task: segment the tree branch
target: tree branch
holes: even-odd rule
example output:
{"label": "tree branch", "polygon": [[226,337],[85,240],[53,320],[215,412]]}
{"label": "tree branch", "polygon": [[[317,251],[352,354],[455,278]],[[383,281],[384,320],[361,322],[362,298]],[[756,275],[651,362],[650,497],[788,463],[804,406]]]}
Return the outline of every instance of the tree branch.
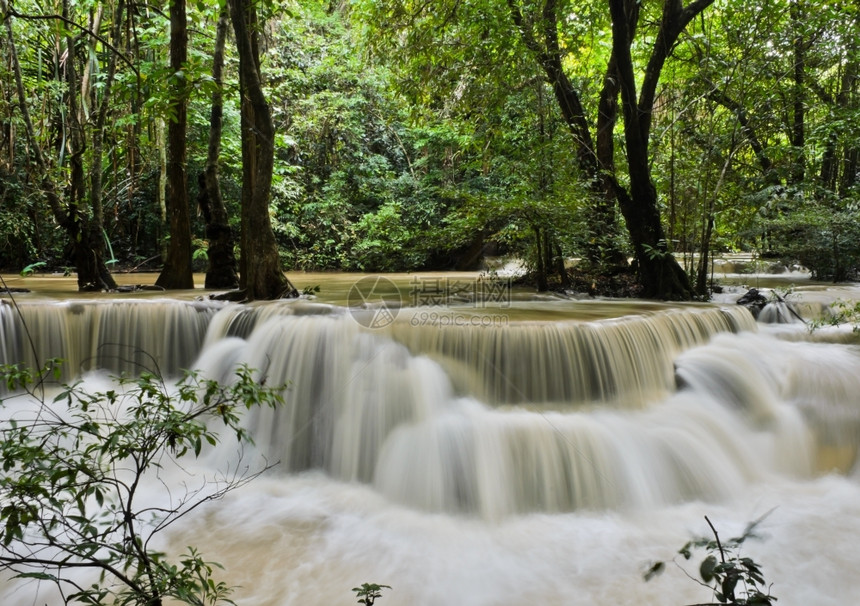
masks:
{"label": "tree branch", "polygon": [[11,8],[6,15],[16,17],[20,19],[33,21],[44,20],[58,20],[78,29],[101,43],[124,61],[134,73],[139,81],[140,75],[135,65],[119,50],[104,38],[98,34],[68,18],[58,14],[34,15],[22,14]]}

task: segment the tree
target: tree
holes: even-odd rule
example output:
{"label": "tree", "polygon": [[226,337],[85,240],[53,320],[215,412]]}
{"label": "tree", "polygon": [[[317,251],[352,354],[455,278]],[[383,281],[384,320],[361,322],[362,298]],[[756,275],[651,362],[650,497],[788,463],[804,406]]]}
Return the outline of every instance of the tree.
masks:
{"label": "tree", "polygon": [[254,0],[229,0],[231,17],[239,56],[239,70],[241,105],[241,126],[243,178],[241,200],[241,230],[240,287],[247,299],[273,299],[296,296],[298,292],[286,277],[282,268],[269,214],[274,158],[274,128],[270,109],[263,90],[259,48],[259,24]]}
{"label": "tree", "polygon": [[170,238],[164,267],[155,284],[167,289],[194,289],[192,263],[190,214],[188,194],[186,135],[187,131],[188,77],[186,72],[188,37],[187,30],[185,0],[170,0],[169,10],[170,16],[170,103],[168,135],[167,188],[167,205],[170,228]]}
{"label": "tree", "polygon": [[[662,69],[684,27],[712,1],[696,2],[684,8],[681,2],[671,1],[663,3],[663,13],[642,80],[641,94],[637,96],[635,67],[632,52],[639,27],[640,3],[621,0],[609,2],[612,39],[611,53],[606,62],[605,73],[597,104],[596,136],[592,136],[581,93],[564,69],[565,54],[559,39],[559,30],[565,27],[566,14],[556,0],[544,0],[534,26],[527,22],[520,4],[513,0],[508,0],[512,20],[525,44],[537,58],[554,90],[557,101],[574,137],[583,173],[591,178],[596,194],[604,197],[604,203],[596,207],[597,215],[608,218],[598,220],[597,225],[606,225],[610,215],[606,205],[606,197],[616,200],[624,217],[637,264],[637,269],[644,296],[671,299],[688,299],[694,296],[688,277],[675,260],[668,247],[663,229],[656,188],[650,174],[649,138],[656,91]],[[617,118],[619,94],[624,124],[625,156],[629,189],[623,185],[615,163],[613,132]]]}
{"label": "tree", "polygon": [[[858,50],[855,36],[858,20],[857,7],[815,1],[796,2],[788,1],[754,8],[745,3],[726,2],[716,6],[711,20],[685,39],[687,74],[671,86],[685,99],[687,117],[679,121],[700,123],[722,118],[722,131],[709,139],[689,136],[694,127],[680,128],[681,136],[701,150],[718,142],[723,159],[733,156],[725,180],[730,189],[718,229],[735,235],[732,239],[738,247],[752,247],[790,263],[804,263],[818,278],[843,279],[852,277],[857,267],[856,227],[857,87]],[[709,104],[698,112],[690,111],[698,99]]]}
{"label": "tree", "polygon": [[[283,402],[279,388],[260,387],[248,368],[239,368],[233,381],[225,386],[189,373],[173,391],[154,373],[145,372],[135,379],[121,378],[115,388],[99,393],[85,393],[79,383],[63,386],[51,403],[44,400],[45,382],[60,376],[56,361],[36,374],[13,365],[0,369],[6,388],[23,391],[6,397],[0,405],[5,417],[0,420],[0,569],[20,579],[51,582],[59,589],[65,603],[161,605],[166,598],[202,606],[224,601],[231,587],[213,579],[214,564],[205,561],[193,547],[175,559],[154,549],[153,541],[163,530],[201,506],[247,483],[262,472],[242,472],[238,465],[224,470],[220,478],[194,478],[197,488],[169,486],[160,502],[144,500],[141,493],[147,482],[167,483],[167,471],[190,474],[185,460],[198,457],[208,445],[215,446],[221,437],[210,427],[217,422],[244,444],[251,440],[240,424],[241,409],[256,406],[278,406]],[[76,571],[94,572],[93,583],[82,581]]]}
{"label": "tree", "polygon": [[511,19],[523,43],[544,71],[547,81],[551,86],[560,111],[573,138],[576,156],[581,176],[589,185],[593,201],[592,218],[588,226],[590,244],[586,251],[586,260],[600,267],[626,265],[626,259],[615,243],[616,233],[615,203],[618,193],[615,180],[614,129],[617,117],[618,78],[614,77],[616,62],[614,55],[609,58],[599,100],[595,133],[593,137],[581,94],[564,68],[567,52],[563,49],[559,34],[560,10],[557,0],[546,0],[530,24],[521,4],[513,0],[507,0]]}
{"label": "tree", "polygon": [[613,185],[633,244],[645,295],[673,299],[689,299],[694,295],[687,276],[675,260],[667,245],[661,220],[656,188],[651,177],[649,143],[657,88],[664,65],[687,24],[708,7],[714,0],[697,0],[684,7],[680,0],[667,0],[663,5],[663,12],[644,74],[638,96],[632,51],[640,16],[640,3],[628,0],[610,0],[613,56],[617,63],[615,73],[606,75],[618,77],[623,111],[628,175],[630,181],[629,192],[615,180]]}
{"label": "tree", "polygon": [[199,181],[200,187],[199,205],[205,218],[208,243],[208,267],[205,280],[205,288],[210,289],[226,288],[231,289],[238,287],[239,283],[234,252],[234,240],[220,186],[218,172],[223,124],[223,82],[222,77],[226,40],[229,23],[229,10],[225,4],[221,11],[216,28],[216,38],[213,59],[212,77],[215,88],[212,94],[209,137],[205,170]]}
{"label": "tree", "polygon": [[[613,241],[613,200],[617,200],[625,220],[637,263],[644,296],[685,300],[694,296],[689,280],[667,248],[661,221],[659,202],[649,167],[651,115],[662,69],[685,26],[711,2],[695,2],[685,8],[678,2],[666,2],[658,30],[646,32],[654,42],[642,75],[642,94],[637,100],[636,77],[632,48],[641,48],[640,39],[649,40],[640,34],[638,3],[615,3],[610,13],[596,3],[574,3],[545,0],[536,3],[508,0],[504,5],[492,0],[465,11],[460,2],[439,1],[416,4],[409,2],[383,2],[371,15],[378,18],[384,14],[405,30],[420,28],[420,34],[408,34],[405,45],[397,39],[399,53],[419,52],[449,80],[464,88],[471,82],[455,69],[468,70],[472,55],[487,49],[488,59],[482,60],[498,70],[511,65],[504,50],[518,43],[534,58],[553,90],[558,107],[572,135],[581,178],[591,186],[594,200],[592,234],[599,249],[604,236]],[[595,51],[590,61],[573,59],[571,50],[592,42],[609,17],[613,41],[608,55]],[[626,172],[616,167],[614,134],[620,95],[625,127]],[[585,92],[592,93],[585,83],[596,73],[602,74],[602,84],[589,108],[583,100]],[[437,52],[433,40],[445,39],[454,49],[468,49],[464,59]],[[508,25],[496,23],[489,27],[481,14],[501,15],[507,12]],[[614,247],[607,243],[604,253],[591,252],[590,256],[614,257]],[[576,80],[567,71],[572,64],[586,72]],[[416,49],[405,46],[415,39]],[[373,30],[374,37],[384,35],[377,30]],[[629,190],[623,183],[629,179]]]}
{"label": "tree", "polygon": [[[99,16],[89,29],[79,25],[70,18],[68,2],[63,3],[61,15],[23,15],[4,2],[2,8],[7,43],[18,100],[18,108],[22,117],[33,169],[38,173],[32,176],[33,181],[38,183],[56,221],[66,233],[70,258],[75,265],[79,290],[99,290],[116,288],[116,284],[107,268],[104,255],[105,244],[102,220],[100,190],[87,192],[84,162],[86,148],[85,111],[91,100],[89,96],[93,89],[89,78],[79,81],[77,69],[79,38],[72,35],[73,25],[82,31],[88,39],[97,39],[111,48],[114,53],[119,52],[93,30],[99,30],[101,20]],[[65,47],[64,76],[66,87],[65,101],[67,110],[59,113],[68,117],[68,124],[63,123],[63,129],[69,131],[67,157],[63,148],[60,158],[69,158],[69,186],[64,193],[54,180],[55,172],[63,166],[53,166],[48,160],[31,117],[13,30],[13,17],[36,20],[47,20],[65,24],[68,28],[65,36],[57,33],[56,48]],[[94,113],[97,117],[93,137],[96,150],[100,153],[111,86],[115,69],[110,66],[99,106]],[[118,35],[124,5],[121,1],[117,6],[113,27],[114,41]],[[56,73],[60,72],[61,58],[57,52],[54,56]],[[93,174],[92,187],[100,187],[99,179]],[[92,168],[100,171],[100,159]]]}
{"label": "tree", "polygon": [[[735,606],[772,606],[778,599],[770,593],[770,588],[764,579],[761,566],[751,558],[740,554],[745,541],[762,538],[756,533],[758,528],[768,514],[748,524],[742,535],[721,541],[719,534],[709,518],[704,516],[714,538],[698,537],[687,542],[678,552],[685,560],[691,560],[695,549],[704,548],[708,555],[699,564],[700,581],[688,574],[690,578],[711,590],[716,601],[690,606],[718,606],[722,605]],[[666,563],[658,560],[643,575],[647,582],[665,571]]]}

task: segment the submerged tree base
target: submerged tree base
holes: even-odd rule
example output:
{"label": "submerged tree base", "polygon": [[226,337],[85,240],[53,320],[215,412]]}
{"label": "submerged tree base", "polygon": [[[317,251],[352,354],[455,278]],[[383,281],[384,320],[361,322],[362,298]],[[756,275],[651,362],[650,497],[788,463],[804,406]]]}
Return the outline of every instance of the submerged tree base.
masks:
{"label": "submerged tree base", "polygon": [[[558,276],[551,276],[548,281],[548,291],[581,294],[596,297],[625,298],[643,298],[643,289],[633,268],[625,268],[619,267],[610,272],[593,270],[586,268],[576,267],[567,269],[566,273],[568,284],[564,285]],[[518,280],[517,284],[537,287],[536,276],[531,272]]]}
{"label": "submerged tree base", "polygon": [[[221,293],[209,295],[209,299],[219,301],[240,302],[244,302],[261,299],[261,297],[250,297],[247,289],[237,289]],[[300,294],[293,284],[287,279],[287,285],[280,293],[270,297],[265,297],[266,300],[289,299],[297,298]]]}

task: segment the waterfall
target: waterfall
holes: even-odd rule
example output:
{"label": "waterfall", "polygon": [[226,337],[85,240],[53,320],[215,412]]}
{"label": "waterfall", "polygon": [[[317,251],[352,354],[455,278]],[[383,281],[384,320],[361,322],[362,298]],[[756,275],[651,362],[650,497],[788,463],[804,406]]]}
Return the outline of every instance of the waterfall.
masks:
{"label": "waterfall", "polygon": [[757,319],[759,322],[773,324],[781,324],[804,323],[803,318],[797,310],[793,307],[791,303],[783,301],[768,302],[761,311]]}
{"label": "waterfall", "polygon": [[[337,479],[368,483],[392,500],[430,511],[469,513],[492,519],[516,513],[636,508],[665,505],[692,499],[724,499],[776,470],[805,478],[834,459],[827,451],[842,452],[841,467],[851,466],[855,438],[844,417],[858,418],[845,396],[860,386],[852,370],[859,364],[855,353],[840,349],[841,373],[820,372],[830,382],[804,393],[803,369],[823,355],[804,352],[809,345],[791,344],[754,334],[755,326],[746,310],[710,308],[660,312],[600,322],[519,323],[503,327],[416,327],[403,320],[381,330],[365,330],[336,308],[264,304],[256,308],[224,308],[214,318],[206,343],[222,342],[234,352],[228,357],[215,348],[198,363],[209,376],[225,377],[230,365],[240,361],[259,371],[269,384],[288,384],[285,409],[252,411],[248,423],[263,451],[290,471],[321,469]],[[795,361],[786,374],[786,359]]]}
{"label": "waterfall", "polygon": [[[371,581],[394,586],[379,602],[387,606],[422,606],[446,602],[478,606],[622,604],[655,606],[713,601],[713,596],[682,574],[645,584],[640,574],[649,559],[670,558],[693,534],[707,535],[703,514],[716,521],[723,537],[741,532],[745,524],[774,508],[768,541],[747,546],[784,606],[849,604],[860,592],[853,570],[860,533],[860,490],[855,462],[860,436],[860,350],[851,344],[818,342],[800,326],[758,326],[745,308],[693,305],[595,321],[531,319],[460,326],[417,325],[406,308],[385,328],[365,329],[345,308],[303,301],[243,305],[155,300],[22,304],[19,310],[0,304],[1,361],[31,363],[51,357],[66,358],[66,379],[80,377],[84,385],[104,390],[106,374],[156,368],[174,377],[185,367],[226,382],[238,364],[247,364],[266,385],[284,385],[285,405],[279,409],[251,409],[244,420],[260,454],[280,466],[171,529],[164,550],[178,553],[189,543],[220,564],[240,606],[350,602],[350,588]],[[7,585],[0,578],[0,604],[34,604],[33,585]],[[227,447],[198,462],[205,467],[235,456]],[[141,490],[164,491],[159,481]]]}
{"label": "waterfall", "polygon": [[[441,365],[459,392],[493,404],[565,402],[569,403],[614,402],[623,407],[636,407],[674,388],[673,359],[682,350],[706,342],[713,334],[757,329],[752,317],[745,309],[705,307],[655,312],[604,321],[520,322],[496,326],[467,325],[461,326],[415,325],[409,316],[401,318],[384,328],[365,332],[405,345],[412,355],[428,357]],[[257,325],[275,317],[290,323],[289,318],[309,317],[311,325],[323,316],[338,318],[353,335],[360,329],[343,311],[331,306],[277,303],[252,307],[227,307],[214,318],[206,340],[210,343],[226,336],[248,337]],[[325,320],[315,325],[326,326]]]}
{"label": "waterfall", "polygon": [[213,315],[223,305],[210,302],[182,302],[169,300],[111,301],[100,300],[53,303],[22,303],[16,306],[5,303],[0,304],[0,358],[8,363],[19,362],[32,368],[40,366],[51,358],[63,359],[64,379],[69,380],[88,370],[98,369],[136,374],[146,370],[172,376],[189,367],[201,350],[206,331]]}
{"label": "waterfall", "polygon": [[426,355],[439,362],[463,391],[484,401],[506,403],[565,402],[589,404],[595,401],[612,402],[624,407],[637,407],[671,389],[674,383],[672,361],[677,354],[688,348],[706,342],[713,334],[756,329],[749,312],[738,308],[705,308],[692,311],[673,310],[593,322],[522,322],[501,328],[470,326],[415,327],[406,322],[394,322],[390,328],[392,338],[405,344],[415,355]]}

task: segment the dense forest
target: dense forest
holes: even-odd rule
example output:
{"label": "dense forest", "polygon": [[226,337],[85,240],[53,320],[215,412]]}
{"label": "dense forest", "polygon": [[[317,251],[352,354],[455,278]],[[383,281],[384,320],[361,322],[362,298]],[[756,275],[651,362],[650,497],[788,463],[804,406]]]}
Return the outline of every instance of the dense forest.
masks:
{"label": "dense forest", "polygon": [[707,262],[712,254],[742,250],[807,267],[819,279],[854,279],[860,266],[860,104],[858,100],[860,5],[832,0],[693,0],[608,0],[241,0],[153,3],[130,0],[0,0],[0,267],[9,272],[36,268],[77,273],[80,289],[110,289],[114,269],[160,271],[160,286],[187,289],[194,271],[206,271],[208,288],[244,288],[250,298],[270,298],[294,292],[282,271],[327,270],[375,272],[475,268],[483,254],[505,254],[525,260],[539,289],[567,286],[566,259],[579,258],[578,270],[602,274],[633,273],[642,296],[681,299],[707,296]]}

